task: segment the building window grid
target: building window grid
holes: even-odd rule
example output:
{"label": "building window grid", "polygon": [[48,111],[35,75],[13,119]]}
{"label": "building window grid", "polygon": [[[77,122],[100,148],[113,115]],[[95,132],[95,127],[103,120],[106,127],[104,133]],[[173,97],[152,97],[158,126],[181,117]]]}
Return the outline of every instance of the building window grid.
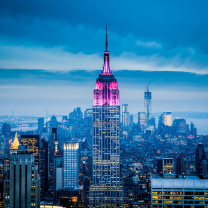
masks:
{"label": "building window grid", "polygon": [[[178,205],[180,202],[180,205],[191,205],[193,206],[202,204],[208,204],[208,189],[152,189],[152,195],[151,199],[152,203],[151,203],[154,208],[154,205],[166,205],[170,204],[177,205],[176,201],[177,202],[179,202]],[[186,198],[188,197],[193,197],[191,198]],[[186,194],[189,193],[190,191],[190,194]]]}

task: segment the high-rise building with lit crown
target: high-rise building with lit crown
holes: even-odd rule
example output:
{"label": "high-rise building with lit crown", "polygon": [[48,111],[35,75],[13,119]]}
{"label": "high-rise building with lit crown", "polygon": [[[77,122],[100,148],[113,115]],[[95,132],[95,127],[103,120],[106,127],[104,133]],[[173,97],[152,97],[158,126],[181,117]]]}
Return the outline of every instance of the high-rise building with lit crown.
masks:
{"label": "high-rise building with lit crown", "polygon": [[23,145],[19,145],[16,153],[11,154],[10,159],[10,165],[6,173],[4,184],[4,208],[40,208],[39,193],[40,189],[39,184],[38,166],[35,165],[34,154],[33,152],[29,150]]}
{"label": "high-rise building with lit crown", "polygon": [[110,208],[119,207],[123,207],[123,190],[120,179],[120,105],[118,84],[117,80],[114,76],[110,70],[109,53],[108,49],[107,30],[106,32],[106,49],[104,53],[104,64],[103,69],[96,81],[96,84],[94,92],[93,115],[93,182],[90,188],[90,207],[112,207]]}

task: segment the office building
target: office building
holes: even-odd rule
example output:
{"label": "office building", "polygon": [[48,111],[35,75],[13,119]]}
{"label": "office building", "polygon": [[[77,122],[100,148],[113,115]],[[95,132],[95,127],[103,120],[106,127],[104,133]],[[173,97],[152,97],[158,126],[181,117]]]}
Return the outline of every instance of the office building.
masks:
{"label": "office building", "polygon": [[19,148],[16,153],[11,154],[10,159],[10,164],[9,169],[6,174],[6,177],[4,183],[4,207],[7,208],[39,208],[40,204],[39,199],[39,184],[38,167],[35,165],[34,156],[32,152],[27,150],[24,145],[20,145]]}
{"label": "office building", "polygon": [[162,207],[183,208],[207,208],[208,206],[208,179],[201,179],[196,176],[182,176],[176,177],[175,175],[171,175],[171,177],[162,177],[157,175],[153,175],[151,179],[151,206],[152,208],[157,207],[164,208]]}
{"label": "office building", "polygon": [[63,188],[65,189],[70,188],[74,188],[78,186],[79,184],[79,143],[77,142],[72,142],[74,141],[70,142],[64,143],[64,155],[63,174]]}
{"label": "office building", "polygon": [[93,170],[92,185],[90,188],[90,207],[108,207],[112,208],[119,207],[123,207],[123,191],[121,183],[120,172],[120,105],[118,84],[117,80],[112,73],[110,69],[109,53],[108,49],[107,32],[106,33],[106,49],[104,53],[104,62],[103,69],[96,81],[96,84],[94,92],[93,115]]}

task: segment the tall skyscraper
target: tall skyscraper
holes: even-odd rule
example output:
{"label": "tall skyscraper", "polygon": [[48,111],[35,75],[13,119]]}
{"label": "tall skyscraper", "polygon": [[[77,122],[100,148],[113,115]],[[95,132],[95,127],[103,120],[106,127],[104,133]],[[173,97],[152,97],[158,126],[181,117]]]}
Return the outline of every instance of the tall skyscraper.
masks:
{"label": "tall skyscraper", "polygon": [[144,108],[146,115],[146,120],[147,130],[149,126],[149,122],[151,117],[151,109],[152,111],[151,106],[151,92],[149,90],[149,85],[148,83],[146,91],[144,93]]}
{"label": "tall skyscraper", "polygon": [[71,188],[75,188],[78,186],[79,180],[79,143],[77,142],[66,142],[68,143],[64,143],[64,156],[63,175],[63,187],[64,189]]}
{"label": "tall skyscraper", "polygon": [[10,166],[9,169],[6,174],[4,190],[4,207],[7,208],[39,208],[40,204],[39,197],[39,183],[38,168],[35,164],[34,159],[34,154],[30,151],[26,150],[24,145],[20,145],[19,148],[16,153],[11,154],[10,162]]}
{"label": "tall skyscraper", "polygon": [[123,191],[122,186],[120,180],[120,105],[118,84],[117,80],[114,76],[110,70],[109,54],[108,47],[107,30],[106,33],[106,49],[104,53],[104,62],[103,69],[96,81],[96,84],[94,92],[93,115],[93,182],[90,188],[90,207],[109,207],[113,208],[118,207],[123,207]]}

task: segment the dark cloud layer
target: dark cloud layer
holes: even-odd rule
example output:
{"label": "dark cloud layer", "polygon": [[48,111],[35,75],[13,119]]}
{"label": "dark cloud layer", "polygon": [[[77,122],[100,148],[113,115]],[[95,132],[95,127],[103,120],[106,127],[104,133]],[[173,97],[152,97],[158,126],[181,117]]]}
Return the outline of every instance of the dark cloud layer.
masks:
{"label": "dark cloud layer", "polygon": [[[208,50],[208,43],[207,39],[208,33],[208,17],[207,12],[208,2],[205,0],[199,2],[192,0],[178,1],[180,0],[172,1],[163,0],[157,1],[152,0],[148,1],[143,1],[133,0],[129,2],[125,1],[84,1],[80,0],[76,1],[64,0],[60,1],[56,0],[52,1],[47,0],[43,1],[38,0],[34,1],[20,0],[22,1],[10,0],[2,0],[0,10],[1,18],[1,37],[5,40],[15,39],[16,43],[25,41],[34,44],[42,44],[50,46],[66,46],[70,51],[74,52],[83,51],[87,53],[95,53],[100,49],[94,45],[99,44],[103,41],[99,36],[103,31],[106,22],[108,22],[110,30],[116,37],[111,37],[114,43],[118,37],[126,42],[121,42],[115,46],[117,52],[128,51],[135,51],[141,54],[146,51],[138,51],[132,41],[138,39],[147,42],[155,41],[162,44],[166,51],[171,51],[175,48],[191,47],[202,53],[207,54]],[[149,53],[156,52],[149,49]]]}
{"label": "dark cloud layer", "polygon": [[[132,86],[132,88],[142,89],[143,90],[147,84],[151,83],[152,88],[159,89],[163,90],[164,88],[169,89],[173,89],[181,91],[208,91],[208,75],[198,75],[193,73],[177,72],[157,72],[135,71],[124,70],[122,71],[115,71],[114,74],[118,80],[120,84],[127,86],[127,85]],[[66,72],[60,72],[52,71],[54,72],[39,70],[8,70],[0,69],[0,86],[8,85],[39,86],[63,85],[67,85],[79,83],[90,85],[94,87],[95,81],[100,71],[87,71],[81,70]]]}

